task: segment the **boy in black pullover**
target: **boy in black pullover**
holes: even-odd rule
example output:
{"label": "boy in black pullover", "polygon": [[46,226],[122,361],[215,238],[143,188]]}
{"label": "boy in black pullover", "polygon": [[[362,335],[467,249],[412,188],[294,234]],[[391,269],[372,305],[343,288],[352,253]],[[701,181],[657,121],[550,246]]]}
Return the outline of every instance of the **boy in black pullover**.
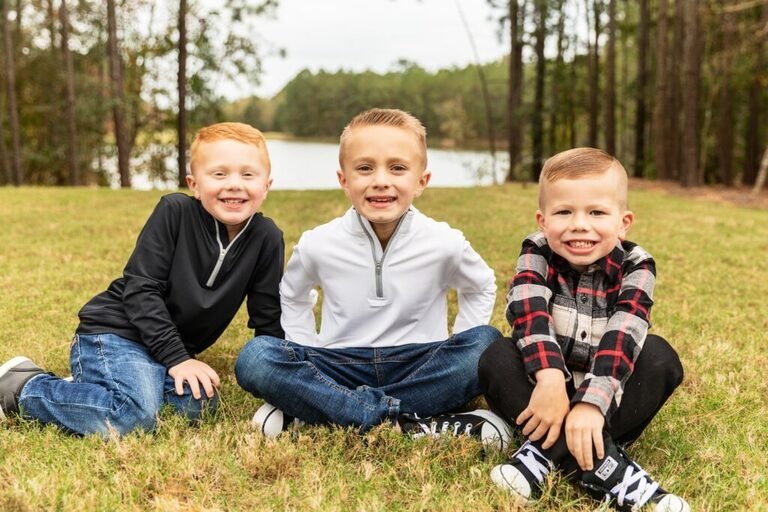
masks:
{"label": "boy in black pullover", "polygon": [[24,417],[58,425],[71,433],[108,435],[113,431],[122,434],[135,430],[153,430],[159,408],[165,404],[194,421],[205,408],[215,408],[220,380],[214,369],[194,357],[217,340],[247,297],[248,325],[257,335],[284,336],[280,323],[279,285],[285,256],[282,233],[271,220],[258,213],[272,183],[269,158],[262,133],[241,123],[221,123],[200,129],[191,147],[191,173],[186,180],[195,198],[180,193],[162,197],[141,232],[122,275],[80,309],[80,321],[71,348],[70,361],[73,379],[72,383],[44,372],[26,357],[16,357],[0,366],[0,421],[9,413],[21,413]]}

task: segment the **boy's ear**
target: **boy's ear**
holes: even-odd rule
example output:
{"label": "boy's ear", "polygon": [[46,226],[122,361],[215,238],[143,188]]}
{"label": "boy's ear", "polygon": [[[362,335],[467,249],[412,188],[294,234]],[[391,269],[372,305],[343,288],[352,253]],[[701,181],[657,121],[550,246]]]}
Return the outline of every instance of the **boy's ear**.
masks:
{"label": "boy's ear", "polygon": [[196,199],[200,199],[199,191],[198,190],[197,183],[193,175],[188,173],[185,177],[186,182],[189,189],[193,192],[194,196]]}
{"label": "boy's ear", "polygon": [[432,173],[428,170],[424,170],[422,175],[418,182],[418,187],[415,194],[415,197],[420,197],[426,187],[431,179]]}
{"label": "boy's ear", "polygon": [[340,169],[336,171],[337,177],[339,184],[346,194],[348,195],[348,191],[347,182],[344,172]]}
{"label": "boy's ear", "polygon": [[542,211],[541,210],[537,210],[535,215],[537,224],[542,231],[545,229],[545,217]]}
{"label": "boy's ear", "polygon": [[619,229],[619,239],[623,241],[626,237],[627,233],[633,224],[635,217],[633,211],[626,210],[623,214],[621,219],[622,223]]}

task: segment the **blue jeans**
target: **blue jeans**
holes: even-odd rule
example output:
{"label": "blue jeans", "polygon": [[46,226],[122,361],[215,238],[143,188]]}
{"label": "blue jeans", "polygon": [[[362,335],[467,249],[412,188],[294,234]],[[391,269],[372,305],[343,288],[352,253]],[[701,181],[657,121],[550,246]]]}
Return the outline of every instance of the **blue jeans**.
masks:
{"label": "blue jeans", "polygon": [[487,347],[503,336],[494,327],[479,326],[457,334],[445,341],[402,345],[394,347],[330,349],[305,346],[292,342],[267,336],[255,337],[243,348],[235,364],[235,375],[240,386],[290,415],[312,424],[335,424],[343,426],[360,426],[363,431],[387,420],[394,421],[399,413],[414,413],[423,417],[442,413],[462,406],[480,394],[477,368],[480,356]]}
{"label": "blue jeans", "polygon": [[201,388],[202,400],[193,399],[190,387],[185,383],[183,395],[176,395],[173,378],[168,375],[166,367],[154,359],[144,345],[109,333],[94,335],[76,335],[71,348],[70,359],[73,381],[69,382],[49,374],[38,375],[26,383],[20,394],[19,403],[23,417],[55,424],[73,433],[108,436],[112,430],[122,435],[135,430],[152,431],[156,425],[158,412],[164,404],[168,404],[177,412],[194,421],[207,409],[215,409],[218,403],[218,396],[208,400]]}

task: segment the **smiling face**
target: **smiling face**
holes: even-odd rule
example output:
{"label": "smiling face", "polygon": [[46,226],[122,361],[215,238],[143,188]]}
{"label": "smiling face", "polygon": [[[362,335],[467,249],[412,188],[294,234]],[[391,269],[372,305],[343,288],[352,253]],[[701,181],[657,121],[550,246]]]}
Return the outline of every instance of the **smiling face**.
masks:
{"label": "smiling face", "polygon": [[192,174],[186,177],[188,186],[209,214],[227,226],[228,234],[230,240],[240,232],[251,216],[259,210],[268,193],[272,180],[270,176],[269,159],[264,149],[257,146],[231,139],[222,139],[201,143],[197,151],[192,167]]}
{"label": "smiling face", "polygon": [[382,245],[386,245],[399,220],[428,184],[431,174],[425,170],[426,158],[424,146],[411,129],[386,125],[357,126],[344,135],[340,151],[341,170],[337,171],[339,182],[356,211],[366,218],[371,224]]}
{"label": "smiling face", "polygon": [[619,240],[624,239],[634,220],[634,214],[626,208],[626,187],[615,169],[609,168],[606,172],[586,175],[575,178],[565,178],[541,184],[541,209],[536,212],[536,219],[552,250],[567,260],[573,268],[581,272],[590,265],[611,252]]}

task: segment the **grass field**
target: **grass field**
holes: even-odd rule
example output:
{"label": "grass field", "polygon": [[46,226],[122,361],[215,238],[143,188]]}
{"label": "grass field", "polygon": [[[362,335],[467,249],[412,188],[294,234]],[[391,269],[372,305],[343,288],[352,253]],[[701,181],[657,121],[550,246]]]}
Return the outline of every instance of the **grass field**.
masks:
{"label": "grass field", "polygon": [[[165,414],[156,433],[116,439],[78,438],[35,423],[13,419],[0,426],[0,511],[74,510],[360,510],[517,510],[508,496],[493,487],[487,474],[505,455],[498,453],[482,454],[477,443],[465,439],[409,440],[383,426],[362,437],[351,431],[320,427],[302,429],[297,436],[268,441],[248,429],[248,421],[260,402],[237,387],[231,370],[239,348],[249,337],[242,311],[217,344],[200,356],[222,375],[222,405],[219,413],[195,428]],[[638,191],[629,199],[638,219],[629,236],[657,257],[658,276],[652,330],[668,339],[679,352],[686,371],[685,382],[629,452],[666,487],[686,496],[694,510],[768,510],[768,308],[765,297],[768,280],[768,212]],[[120,273],[139,231],[161,193],[88,189],[0,189],[0,361],[22,353],[57,374],[68,374],[68,349],[80,307]],[[429,189],[416,206],[428,215],[462,229],[475,248],[495,270],[500,290],[492,324],[509,333],[503,314],[505,284],[512,274],[521,238],[534,229],[535,187],[502,186],[478,189]],[[303,230],[342,214],[348,206],[340,191],[300,192],[271,192],[264,211],[284,230],[288,252]],[[534,510],[594,510],[599,505],[555,476],[547,493]]]}

